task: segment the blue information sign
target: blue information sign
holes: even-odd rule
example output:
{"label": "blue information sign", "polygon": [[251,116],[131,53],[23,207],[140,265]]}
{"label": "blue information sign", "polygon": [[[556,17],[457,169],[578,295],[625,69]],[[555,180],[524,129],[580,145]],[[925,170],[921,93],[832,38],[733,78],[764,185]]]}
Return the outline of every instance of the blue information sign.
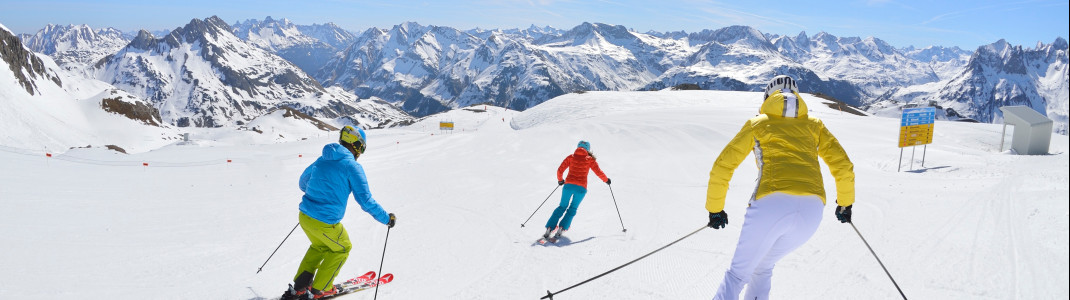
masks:
{"label": "blue information sign", "polygon": [[933,124],[935,119],[935,108],[931,107],[926,107],[924,108],[912,108],[904,109],[902,115],[901,126],[909,126],[929,124]]}

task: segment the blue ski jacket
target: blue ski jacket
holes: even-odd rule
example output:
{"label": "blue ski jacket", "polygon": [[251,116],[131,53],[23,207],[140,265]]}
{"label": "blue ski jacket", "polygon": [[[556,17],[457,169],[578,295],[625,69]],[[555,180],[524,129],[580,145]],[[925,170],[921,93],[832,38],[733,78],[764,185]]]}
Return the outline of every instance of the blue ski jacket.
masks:
{"label": "blue ski jacket", "polygon": [[370,192],[366,176],[362,167],[355,159],[352,153],[340,144],[333,143],[324,146],[321,156],[302,172],[299,182],[299,187],[305,193],[299,206],[300,211],[313,218],[327,224],[335,224],[340,222],[346,211],[349,195],[353,194],[355,200],[364,211],[368,213],[380,223],[385,224],[389,223],[389,216],[373,198]]}

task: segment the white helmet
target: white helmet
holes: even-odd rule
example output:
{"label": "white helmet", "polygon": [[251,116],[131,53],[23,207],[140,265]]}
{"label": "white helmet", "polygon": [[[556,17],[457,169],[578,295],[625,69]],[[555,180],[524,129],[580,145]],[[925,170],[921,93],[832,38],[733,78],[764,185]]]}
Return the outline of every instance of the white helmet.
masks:
{"label": "white helmet", "polygon": [[767,86],[763,90],[764,94],[763,101],[767,98],[773,93],[778,90],[785,92],[784,89],[789,89],[793,93],[797,93],[798,89],[796,83],[790,76],[784,75],[778,75],[771,80]]}

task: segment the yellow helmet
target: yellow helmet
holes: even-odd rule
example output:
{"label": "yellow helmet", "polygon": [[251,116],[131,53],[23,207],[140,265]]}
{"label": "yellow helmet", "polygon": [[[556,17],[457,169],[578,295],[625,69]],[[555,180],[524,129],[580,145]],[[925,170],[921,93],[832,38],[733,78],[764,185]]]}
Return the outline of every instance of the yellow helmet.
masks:
{"label": "yellow helmet", "polygon": [[339,143],[352,149],[358,154],[362,154],[366,149],[366,137],[365,132],[361,129],[347,125],[342,128],[340,134]]}

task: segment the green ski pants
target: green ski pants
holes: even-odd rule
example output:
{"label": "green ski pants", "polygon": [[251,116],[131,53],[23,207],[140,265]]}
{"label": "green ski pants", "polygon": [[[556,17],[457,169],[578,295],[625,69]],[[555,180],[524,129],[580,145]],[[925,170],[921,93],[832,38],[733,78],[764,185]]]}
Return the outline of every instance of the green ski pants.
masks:
{"label": "green ski pants", "polygon": [[307,272],[314,275],[311,288],[323,291],[332,289],[334,279],[347,259],[352,246],[348,233],[341,223],[333,224],[327,224],[308,216],[302,212],[299,216],[299,223],[311,243],[299,267],[295,280],[303,273]]}

